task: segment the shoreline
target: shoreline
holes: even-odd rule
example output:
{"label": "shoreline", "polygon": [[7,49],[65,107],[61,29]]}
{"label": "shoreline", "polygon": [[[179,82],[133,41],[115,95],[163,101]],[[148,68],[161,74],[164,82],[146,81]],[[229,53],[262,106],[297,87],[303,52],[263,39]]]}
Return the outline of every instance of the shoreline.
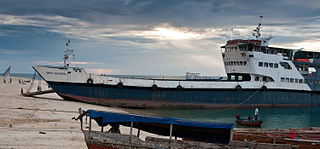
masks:
{"label": "shoreline", "polygon": [[[82,131],[80,129],[80,122],[71,119],[78,116],[78,108],[85,110],[91,109],[98,110],[115,112],[132,113],[154,115],[158,115],[150,111],[149,112],[137,109],[127,109],[90,104],[82,102],[64,100],[55,93],[46,94],[33,97],[25,97],[20,95],[21,87],[25,93],[30,86],[33,79],[17,77],[12,77],[12,84],[0,82],[0,99],[2,103],[0,113],[0,148],[67,148],[76,148],[78,149],[87,148]],[[36,86],[40,85],[43,91],[49,88],[46,82],[42,80],[39,83],[37,79],[33,84],[32,91],[36,91]],[[235,128],[234,132],[251,131],[260,131],[265,132],[270,130],[275,131],[275,129],[259,129]],[[164,137],[148,133],[141,133],[141,140],[148,136]],[[130,129],[122,126],[120,129],[123,134],[129,134]],[[94,124],[93,130],[99,130],[98,124]],[[19,79],[24,80],[28,83],[19,83]],[[105,130],[110,129],[107,126]],[[315,127],[318,131],[320,128]],[[88,126],[87,122],[84,126]],[[133,133],[137,133],[135,129]]]}
{"label": "shoreline", "polygon": [[[35,98],[31,97],[24,97],[20,95],[21,87],[25,93],[27,91],[31,83],[32,79],[11,76],[13,82],[4,84],[1,78],[0,87],[1,92],[0,95],[0,100],[2,104],[0,107],[0,148],[67,148],[65,147],[72,148],[83,149],[87,148],[80,127],[79,121],[72,120],[72,117],[78,116],[78,108],[81,108],[85,110],[92,109],[117,112],[126,112],[124,109],[94,105],[78,102],[64,100],[54,93],[39,96]],[[33,87],[31,91],[36,91],[36,86],[40,84],[43,90],[48,89],[48,85],[43,81],[38,82],[37,80],[33,83]],[[23,84],[19,84],[19,79],[23,80],[28,83]]]}

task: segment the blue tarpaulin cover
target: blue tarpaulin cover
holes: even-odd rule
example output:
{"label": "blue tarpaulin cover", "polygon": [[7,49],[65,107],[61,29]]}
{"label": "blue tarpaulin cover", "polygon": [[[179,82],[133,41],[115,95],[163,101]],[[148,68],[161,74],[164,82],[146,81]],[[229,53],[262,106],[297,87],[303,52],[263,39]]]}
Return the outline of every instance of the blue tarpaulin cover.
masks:
{"label": "blue tarpaulin cover", "polygon": [[120,125],[131,127],[131,122],[133,122],[133,128],[160,135],[170,136],[170,123],[173,127],[172,132],[172,136],[179,137],[184,139],[198,141],[216,143],[224,144],[228,144],[230,140],[232,134],[232,130],[234,127],[234,123],[219,123],[207,122],[193,121],[173,118],[157,116],[153,116],[129,113],[129,114],[120,113],[106,112],[92,110],[88,110],[87,116],[91,117],[93,119],[97,122],[99,126],[107,126],[109,123],[112,127],[116,127]]}
{"label": "blue tarpaulin cover", "polygon": [[165,117],[157,116],[153,116],[138,114],[133,114],[131,113],[127,114],[119,113],[105,112],[92,110],[88,110],[88,116],[94,119],[97,118],[102,118],[101,121],[103,123],[97,123],[101,126],[105,126],[111,123],[135,122],[151,123],[166,124],[170,125],[169,124],[185,126],[198,127],[210,128],[223,129],[233,129],[235,124],[231,123],[217,123],[207,122],[193,121],[180,119]]}

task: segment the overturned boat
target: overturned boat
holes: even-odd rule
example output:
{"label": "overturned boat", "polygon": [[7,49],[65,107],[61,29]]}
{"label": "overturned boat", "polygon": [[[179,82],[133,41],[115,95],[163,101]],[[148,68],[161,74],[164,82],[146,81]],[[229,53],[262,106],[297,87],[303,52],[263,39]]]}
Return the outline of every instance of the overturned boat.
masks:
{"label": "overturned boat", "polygon": [[[127,148],[137,148],[146,149],[152,148],[156,149],[165,148],[222,148],[221,146],[227,145],[232,138],[233,123],[222,123],[206,122],[194,121],[157,116],[145,115],[129,113],[130,114],[122,113],[105,112],[103,111],[89,110],[84,112],[76,119],[80,119],[81,125],[85,138],[88,149],[99,148],[110,148],[114,149]],[[159,138],[146,136],[145,140],[140,139],[140,131],[142,131],[163,136]],[[83,116],[89,116],[89,130],[83,130]],[[122,126],[130,127],[130,134],[120,134],[119,127]],[[91,120],[93,119],[102,129],[94,131]],[[113,127],[109,131],[105,131],[104,128],[109,125]],[[132,134],[134,128],[138,130],[136,135]]]}
{"label": "overturned boat", "polygon": [[228,107],[252,107],[300,106],[314,106],[320,104],[320,82],[319,78],[320,60],[320,52],[311,52],[293,49],[287,49],[269,46],[269,42],[272,37],[261,38],[260,34],[261,22],[254,31],[255,39],[239,39],[229,40],[225,45],[221,46],[224,65],[227,76],[219,78],[202,78],[196,75],[188,76],[184,79],[137,78],[133,77],[125,78],[87,73],[84,68],[72,67],[68,61],[73,52],[69,47],[70,42],[67,43],[67,49],[64,56],[64,62],[63,66],[52,66],[36,65],[32,68],[64,99],[111,106],[129,107],[136,108],[205,108]]}

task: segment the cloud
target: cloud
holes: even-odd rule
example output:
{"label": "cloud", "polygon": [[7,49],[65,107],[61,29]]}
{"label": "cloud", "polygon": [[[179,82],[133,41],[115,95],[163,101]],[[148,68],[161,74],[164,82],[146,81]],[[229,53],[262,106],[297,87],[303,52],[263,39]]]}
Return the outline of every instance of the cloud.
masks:
{"label": "cloud", "polygon": [[[34,61],[33,64],[37,64],[48,65],[61,65],[64,63],[62,62],[57,62],[43,61]],[[77,64],[84,65],[97,65],[102,63],[96,62],[69,62],[72,64],[79,65]]]}
{"label": "cloud", "polygon": [[117,69],[86,69],[87,72],[97,74],[105,74],[109,75],[114,74],[120,74],[121,71]]}
{"label": "cloud", "polygon": [[[18,60],[17,64],[30,61],[27,65],[35,61],[40,62],[46,60],[50,64],[61,64],[49,62],[57,59],[61,55],[58,49],[64,48],[64,40],[72,39],[72,48],[77,50],[77,58],[81,59],[81,63],[91,68],[104,68],[107,63],[109,68],[117,68],[122,73],[153,73],[157,74],[166,72],[171,73],[184,72],[188,70],[196,70],[200,72],[213,73],[222,71],[220,47],[225,44],[227,40],[239,38],[245,39],[252,38],[251,33],[258,23],[260,14],[264,16],[263,21],[262,36],[272,35],[276,37],[271,40],[270,46],[275,46],[295,48],[301,48],[317,50],[320,34],[319,0],[302,1],[274,0],[256,2],[252,0],[245,1],[231,0],[174,0],[110,0],[106,1],[94,0],[89,1],[79,0],[64,1],[60,0],[50,1],[37,0],[25,1],[16,0],[0,1],[0,48],[8,50],[1,51],[4,56],[0,57],[9,61]],[[22,49],[35,49],[34,53],[27,52],[23,53],[9,49]],[[20,53],[20,58],[9,57]]]}
{"label": "cloud", "polygon": [[[16,26],[17,29],[20,26],[40,27],[44,29],[48,32],[51,32],[61,34],[69,38],[77,38],[83,40],[107,40],[119,42],[127,42],[127,44],[133,44],[137,43],[142,44],[154,43],[154,40],[191,40],[198,39],[196,40],[218,38],[223,39],[228,38],[247,38],[252,32],[254,25],[246,26],[242,25],[225,27],[208,27],[206,28],[202,27],[174,26],[169,23],[160,24],[152,26],[134,25],[117,25],[116,27],[112,25],[103,25],[91,23],[75,18],[53,15],[15,15],[0,14],[1,26]],[[320,28],[319,21],[320,23],[320,17],[309,17],[307,18],[301,18],[298,22],[307,22],[307,20],[313,20],[313,23],[299,23],[293,26],[289,26],[294,23],[295,19],[289,19],[281,21],[272,21],[272,19],[268,19],[274,24],[283,24],[280,26],[263,26],[262,33],[266,33],[265,28],[269,30],[269,34],[276,36],[291,36],[293,35],[303,41],[307,33],[309,38],[316,38],[319,36]],[[0,32],[1,35],[5,34]]]}

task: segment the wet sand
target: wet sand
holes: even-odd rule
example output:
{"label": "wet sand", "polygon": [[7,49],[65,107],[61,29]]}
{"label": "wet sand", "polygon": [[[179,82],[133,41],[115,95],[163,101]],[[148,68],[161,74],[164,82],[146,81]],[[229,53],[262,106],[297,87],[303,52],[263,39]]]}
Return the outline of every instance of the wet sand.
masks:
{"label": "wet sand", "polygon": [[[78,116],[78,108],[81,108],[85,110],[90,109],[118,112],[125,112],[124,109],[94,105],[79,102],[67,101],[61,99],[57,94],[53,93],[44,95],[40,95],[36,98],[32,97],[24,97],[20,95],[21,89],[22,87],[25,93],[30,86],[31,83],[20,84],[18,80],[32,81],[31,79],[12,77],[12,83],[3,83],[1,77],[0,90],[0,136],[0,148],[76,148],[78,149],[87,148],[84,139],[82,132],[80,130],[80,126],[79,121],[72,120],[72,117]],[[43,81],[41,81],[42,90],[46,90],[49,86]],[[31,91],[35,91],[40,82],[35,81]],[[126,128],[121,128],[122,133],[128,131]],[[97,127],[93,129],[99,130],[99,128]],[[92,123],[96,126],[95,122]]]}

